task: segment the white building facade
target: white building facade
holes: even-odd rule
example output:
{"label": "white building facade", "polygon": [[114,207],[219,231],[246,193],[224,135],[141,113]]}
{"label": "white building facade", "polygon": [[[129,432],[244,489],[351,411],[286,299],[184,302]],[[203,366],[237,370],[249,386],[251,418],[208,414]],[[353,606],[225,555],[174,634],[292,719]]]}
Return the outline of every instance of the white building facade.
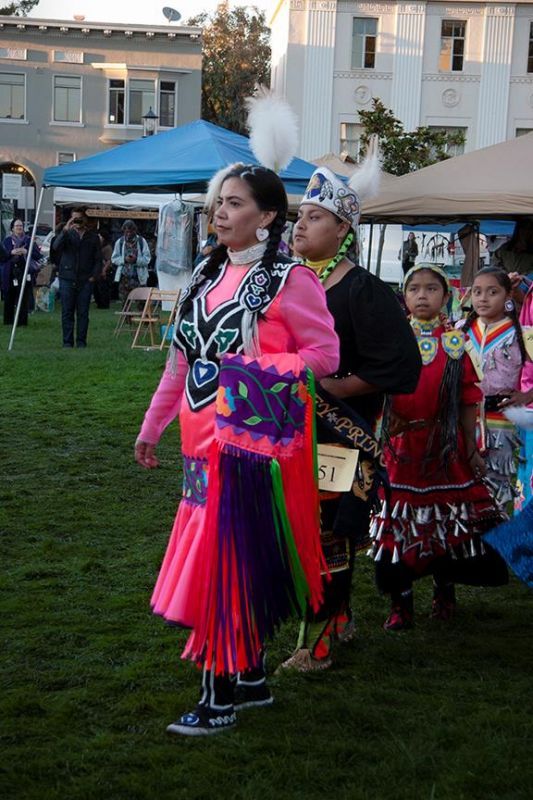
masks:
{"label": "white building facade", "polygon": [[271,10],[272,46],[272,88],[285,95],[300,119],[300,156],[310,159],[331,151],[358,154],[361,129],[358,111],[371,109],[373,96],[381,99],[409,131],[421,125],[464,132],[466,151],[487,146],[533,130],[533,2],[496,3],[478,2],[357,2],[353,0],[279,0]]}

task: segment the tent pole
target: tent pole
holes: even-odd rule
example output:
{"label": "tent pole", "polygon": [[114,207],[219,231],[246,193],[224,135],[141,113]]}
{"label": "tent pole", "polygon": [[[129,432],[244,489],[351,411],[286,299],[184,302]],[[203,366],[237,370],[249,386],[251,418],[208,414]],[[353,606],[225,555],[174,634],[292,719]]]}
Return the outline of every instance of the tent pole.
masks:
{"label": "tent pole", "polygon": [[40,191],[33,227],[27,254],[24,272],[21,284],[21,288],[17,304],[12,331],[8,348],[8,352],[12,350],[17,326],[26,285],[26,279],[28,274],[30,262],[32,257],[32,252],[34,244],[41,205],[45,187],[43,186]]}
{"label": "tent pole", "polygon": [[371,222],[370,225],[369,241],[368,245],[367,262],[367,268],[366,266],[367,271],[370,271],[371,259],[372,248],[373,234],[373,222]]}

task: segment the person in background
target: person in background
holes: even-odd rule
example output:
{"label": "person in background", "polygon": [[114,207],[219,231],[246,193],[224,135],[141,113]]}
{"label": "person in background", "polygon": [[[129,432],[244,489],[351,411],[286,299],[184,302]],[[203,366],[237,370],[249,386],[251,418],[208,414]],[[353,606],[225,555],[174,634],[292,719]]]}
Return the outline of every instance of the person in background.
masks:
{"label": "person in background", "polygon": [[98,234],[88,228],[88,218],[82,210],[75,209],[61,232],[53,239],[51,247],[54,263],[58,265],[58,270],[62,311],[62,325],[63,347],[71,349],[74,345],[74,329],[76,320],[76,347],[81,348],[87,347],[87,335],[89,323],[89,311],[93,285],[102,270],[102,254]]}
{"label": "person in background", "polygon": [[419,252],[416,240],[415,233],[410,231],[407,238],[403,243],[399,255],[401,259],[404,276],[414,264]]}
{"label": "person in background", "polygon": [[533,273],[533,221],[528,219],[524,219],[518,221],[512,238],[495,252],[494,257],[495,265],[501,267],[508,273],[516,272],[522,275],[528,275]]}
{"label": "person in background", "polygon": [[135,223],[131,220],[126,220],[122,227],[122,236],[116,241],[112,255],[112,263],[117,267],[114,280],[119,285],[119,299],[124,303],[130,291],[141,286],[146,286],[148,278],[148,268],[151,258],[150,250],[145,239],[139,235]]}
{"label": "person in background", "polygon": [[526,354],[526,359],[521,370],[519,390],[511,393],[508,399],[503,401],[501,405],[506,416],[518,427],[521,444],[517,477],[517,496],[515,500],[515,512],[521,511],[527,503],[531,504],[533,495],[533,426],[532,422],[533,414],[533,282],[526,281],[526,291],[525,296],[518,287],[520,276],[512,273],[510,277],[515,287],[513,298],[515,303],[519,303],[521,307],[519,318]]}
{"label": "person in background", "polygon": [[148,268],[148,273],[147,286],[151,288],[158,288],[157,263],[157,237],[154,233],[148,240],[148,244],[151,256]]}
{"label": "person in background", "polygon": [[503,409],[519,389],[521,371],[527,359],[525,347],[515,302],[512,298],[513,286],[509,275],[501,268],[488,266],[476,273],[472,287],[472,299],[473,309],[462,326],[462,331],[467,337],[466,346],[480,381],[479,385],[484,396],[480,417],[480,427],[483,439],[483,453],[487,469],[487,478],[492,482],[498,503],[512,506],[516,492],[517,454],[519,443],[516,429],[504,415]]}
{"label": "person in background", "polygon": [[110,305],[111,261],[112,249],[109,239],[108,231],[102,230],[98,234],[101,247],[102,257],[102,269],[100,274],[94,283],[94,297],[97,307],[101,309],[108,309]]}
{"label": "person in background", "polygon": [[24,288],[22,288],[26,259],[30,243],[30,236],[24,233],[24,226],[22,220],[14,219],[10,224],[11,234],[4,239],[0,256],[2,263],[2,289],[4,300],[4,310],[3,321],[5,325],[13,325],[17,306],[21,291],[23,291],[23,297],[17,325],[23,326],[27,325],[30,300],[32,293],[32,278],[39,270],[38,263],[41,256],[39,248],[34,244],[28,272]]}
{"label": "person in background", "polygon": [[209,255],[217,245],[217,237],[215,229],[214,229],[212,220],[210,220],[208,224],[208,234],[206,239],[198,254],[194,260],[193,267],[195,267]]}

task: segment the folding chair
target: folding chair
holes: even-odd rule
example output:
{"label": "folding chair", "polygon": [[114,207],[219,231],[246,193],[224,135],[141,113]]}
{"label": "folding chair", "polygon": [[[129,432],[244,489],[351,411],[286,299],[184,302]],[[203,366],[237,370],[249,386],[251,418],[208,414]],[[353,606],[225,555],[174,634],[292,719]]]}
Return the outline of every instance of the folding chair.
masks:
{"label": "folding chair", "polygon": [[[162,350],[170,343],[167,334],[175,322],[178,302],[180,294],[179,290],[163,290],[152,288],[141,315],[134,316],[133,321],[137,323],[137,328],[132,343],[132,349],[141,349],[150,350],[155,349]],[[163,327],[161,324],[162,320],[162,312],[169,315]],[[144,344],[148,334],[150,338],[150,344]],[[161,326],[163,331],[158,331]]]}
{"label": "folding chair", "polygon": [[118,317],[116,326],[114,332],[115,337],[125,330],[128,331],[132,329],[124,328],[126,321],[131,325],[135,317],[139,317],[140,311],[137,305],[139,303],[146,303],[150,295],[151,289],[148,287],[139,287],[129,292],[122,309],[123,310],[114,312]]}

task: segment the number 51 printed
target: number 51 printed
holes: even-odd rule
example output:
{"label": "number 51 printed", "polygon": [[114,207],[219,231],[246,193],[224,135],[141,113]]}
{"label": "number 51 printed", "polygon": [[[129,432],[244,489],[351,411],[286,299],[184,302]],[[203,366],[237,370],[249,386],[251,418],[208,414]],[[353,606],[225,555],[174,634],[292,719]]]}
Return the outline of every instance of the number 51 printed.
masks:
{"label": "number 51 printed", "polygon": [[319,444],[317,448],[319,489],[323,491],[338,492],[346,492],[351,490],[358,461],[359,451],[334,445]]}

